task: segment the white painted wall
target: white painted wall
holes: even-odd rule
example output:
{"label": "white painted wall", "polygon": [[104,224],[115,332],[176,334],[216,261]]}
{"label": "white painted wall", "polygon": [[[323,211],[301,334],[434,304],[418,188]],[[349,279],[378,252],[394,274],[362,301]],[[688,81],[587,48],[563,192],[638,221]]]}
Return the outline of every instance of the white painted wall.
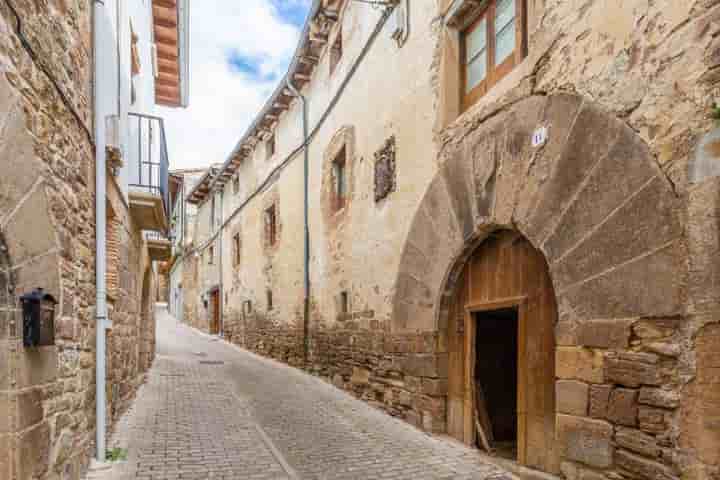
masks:
{"label": "white painted wall", "polygon": [[[129,183],[137,183],[139,159],[137,141],[137,128],[128,116],[129,112],[153,114],[155,102],[155,81],[153,67],[152,45],[154,41],[153,29],[152,0],[105,0],[104,17],[102,21],[106,27],[101,30],[104,37],[99,57],[103,65],[103,75],[100,84],[104,86],[98,100],[108,124],[110,117],[118,118],[117,139],[123,155],[123,165],[117,177],[118,183],[127,197]],[[138,38],[138,48],[141,65],[140,73],[133,78],[131,71],[131,26]],[[133,80],[135,85],[136,99],[132,102],[131,93]]]}

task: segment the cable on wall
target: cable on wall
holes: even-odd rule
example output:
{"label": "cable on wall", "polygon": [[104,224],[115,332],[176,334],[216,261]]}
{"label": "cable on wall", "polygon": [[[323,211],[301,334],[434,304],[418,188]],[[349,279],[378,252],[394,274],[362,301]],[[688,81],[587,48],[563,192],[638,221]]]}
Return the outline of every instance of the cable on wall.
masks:
{"label": "cable on wall", "polygon": [[236,216],[256,197],[263,192],[278,178],[280,173],[305,147],[309,147],[314,137],[318,132],[337,104],[352,78],[382,30],[394,8],[394,4],[392,4],[384,10],[373,31],[347,74],[344,78],[336,93],[333,97],[316,124],[310,132],[307,140],[302,143],[291,152],[279,165],[272,169],[270,173],[256,189],[229,215],[227,219],[213,235],[201,245],[193,249],[190,254],[203,250],[214,241],[217,237]]}

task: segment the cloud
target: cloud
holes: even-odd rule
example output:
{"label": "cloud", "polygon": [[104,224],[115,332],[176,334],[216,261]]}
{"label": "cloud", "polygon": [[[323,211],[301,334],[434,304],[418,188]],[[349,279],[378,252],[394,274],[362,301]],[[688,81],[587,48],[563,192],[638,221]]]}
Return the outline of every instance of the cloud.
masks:
{"label": "cloud", "polygon": [[206,0],[190,2],[190,90],[189,107],[185,109],[156,108],[158,114],[165,118],[171,169],[203,167],[224,161],[284,74],[296,46],[301,28],[311,0]]}

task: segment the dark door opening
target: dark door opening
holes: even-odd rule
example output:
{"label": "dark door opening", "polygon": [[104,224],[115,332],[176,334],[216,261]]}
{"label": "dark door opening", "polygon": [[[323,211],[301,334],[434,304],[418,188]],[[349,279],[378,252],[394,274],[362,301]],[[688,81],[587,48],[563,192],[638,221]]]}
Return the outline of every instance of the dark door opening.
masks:
{"label": "dark door opening", "polygon": [[215,335],[219,334],[220,330],[220,301],[219,290],[215,290],[210,293],[211,299],[210,303],[211,307],[209,329],[209,333]]}
{"label": "dark door opening", "polygon": [[518,414],[517,406],[518,392],[518,312],[516,308],[505,309],[475,313],[476,333],[475,385],[476,411],[479,418],[480,427],[484,430],[488,442],[497,455],[517,460]]}

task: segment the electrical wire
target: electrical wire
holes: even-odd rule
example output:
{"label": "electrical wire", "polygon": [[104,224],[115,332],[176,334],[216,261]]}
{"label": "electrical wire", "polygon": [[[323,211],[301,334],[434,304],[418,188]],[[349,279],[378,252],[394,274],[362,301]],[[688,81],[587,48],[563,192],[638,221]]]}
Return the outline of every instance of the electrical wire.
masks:
{"label": "electrical wire", "polygon": [[15,16],[16,22],[16,32],[23,47],[35,65],[46,75],[63,102],[82,129],[91,145],[94,145],[94,137],[77,111],[72,103],[62,89],[56,79],[46,67],[39,60],[38,56],[23,33],[23,27],[21,18],[18,12],[10,0],[3,0],[11,12]]}
{"label": "electrical wire", "polygon": [[363,48],[340,85],[338,90],[309,134],[307,140],[302,143],[285,158],[279,165],[272,169],[270,173],[256,189],[237,207],[233,211],[214,234],[201,245],[191,250],[188,254],[193,254],[199,251],[204,251],[239,213],[253,200],[260,194],[264,192],[278,178],[281,171],[285,169],[291,162],[303,149],[309,147],[313,139],[339,101],[347,86],[372,46],[388,19],[393,9],[394,3],[390,7],[384,10],[374,29]]}

